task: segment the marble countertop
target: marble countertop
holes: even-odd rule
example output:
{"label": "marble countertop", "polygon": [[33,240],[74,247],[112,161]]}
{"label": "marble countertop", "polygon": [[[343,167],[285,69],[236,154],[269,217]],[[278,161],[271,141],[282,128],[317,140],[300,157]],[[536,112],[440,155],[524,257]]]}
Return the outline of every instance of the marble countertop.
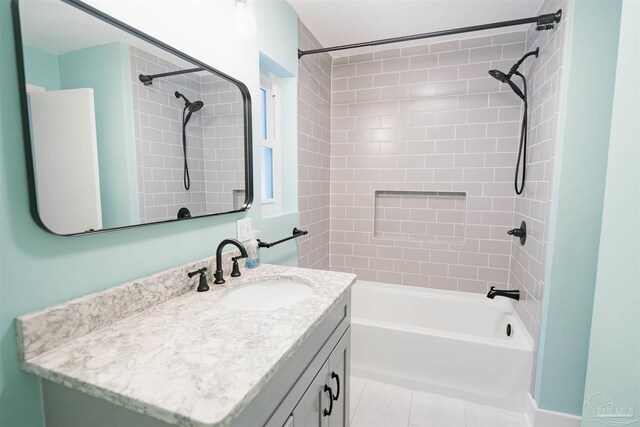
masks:
{"label": "marble countertop", "polygon": [[[83,335],[74,331],[75,335],[56,347],[38,352],[23,351],[23,369],[52,381],[168,422],[185,426],[227,426],[242,411],[330,311],[355,281],[355,275],[349,274],[271,265],[263,265],[254,270],[244,270],[240,278],[228,278],[224,285],[210,285],[212,290],[202,293],[189,291],[147,308],[143,311],[104,325]],[[301,302],[271,311],[238,311],[224,306],[220,301],[231,289],[263,279],[281,279],[298,281],[313,287],[313,295]],[[55,308],[55,315],[43,311],[18,318],[19,338],[27,340],[29,322],[41,319],[38,327],[42,329],[47,316],[64,325],[60,315],[66,308],[63,304]],[[83,297],[82,304],[87,304],[87,297]]]}

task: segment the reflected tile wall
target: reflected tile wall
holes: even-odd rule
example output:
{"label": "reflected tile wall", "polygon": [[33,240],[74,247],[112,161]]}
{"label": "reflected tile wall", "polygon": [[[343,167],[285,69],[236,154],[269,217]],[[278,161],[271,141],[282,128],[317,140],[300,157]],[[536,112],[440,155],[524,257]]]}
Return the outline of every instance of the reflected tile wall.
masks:
{"label": "reflected tile wall", "polygon": [[187,152],[192,187],[187,192],[183,186],[182,111],[184,105],[183,100],[175,97],[174,92],[179,91],[192,101],[200,99],[201,87],[200,77],[195,74],[186,74],[157,79],[149,86],[143,85],[138,78],[138,74],[153,74],[177,70],[178,66],[163,59],[135,47],[130,47],[130,60],[134,131],[136,142],[136,159],[138,180],[139,209],[141,222],[153,222],[176,218],[178,210],[183,206],[188,208],[193,216],[203,214],[206,208],[205,203],[204,164],[202,116],[195,113],[187,126],[187,134],[189,145]]}
{"label": "reflected tile wall", "polygon": [[203,141],[205,169],[205,196],[207,213],[225,212],[239,209],[244,202],[245,179],[244,174],[244,107],[242,95],[238,88],[233,84],[213,74],[201,76],[202,90],[202,99],[205,104],[202,111]]}
{"label": "reflected tile wall", "polygon": [[[244,191],[244,148],[243,101],[241,93],[235,85],[213,74],[202,75],[194,73],[155,79],[152,85],[144,86],[138,79],[138,74],[152,74],[178,70],[178,66],[138,48],[130,47],[131,84],[138,173],[139,207],[141,222],[153,222],[175,218],[180,207],[187,207],[193,216],[235,210],[237,205],[233,195]],[[187,127],[187,154],[191,183],[190,190],[185,190],[183,183],[182,115],[184,101],[175,97],[175,91],[181,92],[191,101],[203,100],[204,107],[192,115]]]}

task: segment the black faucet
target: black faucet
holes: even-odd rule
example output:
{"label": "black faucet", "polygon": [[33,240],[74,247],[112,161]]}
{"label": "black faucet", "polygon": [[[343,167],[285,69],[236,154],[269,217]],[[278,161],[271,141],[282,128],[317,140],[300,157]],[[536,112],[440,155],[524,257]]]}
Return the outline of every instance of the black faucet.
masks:
{"label": "black faucet", "polygon": [[518,290],[501,290],[495,289],[495,286],[491,286],[490,290],[487,295],[488,298],[493,299],[497,296],[502,296],[504,297],[513,299],[517,301],[520,299],[520,291]]}
{"label": "black faucet", "polygon": [[[239,249],[241,254],[238,258],[247,258],[248,255],[244,246],[237,240],[229,238],[222,241],[218,246],[216,253],[216,267],[214,284],[222,284],[226,282],[223,277],[222,262],[222,251],[226,245],[231,244],[235,246]],[[240,275],[239,270],[237,273],[238,277]]]}

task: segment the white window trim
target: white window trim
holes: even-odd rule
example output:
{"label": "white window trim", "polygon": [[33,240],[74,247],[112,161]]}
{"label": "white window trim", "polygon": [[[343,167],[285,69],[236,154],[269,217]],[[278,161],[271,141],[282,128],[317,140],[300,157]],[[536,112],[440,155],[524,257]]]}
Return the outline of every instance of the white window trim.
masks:
{"label": "white window trim", "polygon": [[273,157],[273,199],[268,199],[261,199],[263,213],[269,215],[282,211],[282,149],[281,130],[280,128],[282,123],[280,79],[276,76],[266,70],[261,69],[260,78],[260,88],[266,90],[267,102],[272,108],[267,108],[267,140],[263,139],[261,133],[260,137],[261,147],[271,148]]}

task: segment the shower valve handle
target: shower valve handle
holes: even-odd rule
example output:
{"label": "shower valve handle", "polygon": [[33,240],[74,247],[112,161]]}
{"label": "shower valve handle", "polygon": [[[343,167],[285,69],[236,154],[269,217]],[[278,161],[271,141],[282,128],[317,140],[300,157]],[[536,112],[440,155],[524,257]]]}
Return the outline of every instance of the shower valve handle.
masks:
{"label": "shower valve handle", "polygon": [[519,228],[514,228],[516,229],[509,230],[507,233],[507,234],[512,235],[518,237],[525,235],[525,231]]}
{"label": "shower valve handle", "polygon": [[526,228],[526,223],[522,220],[520,228],[515,228],[508,231],[507,232],[508,235],[513,235],[511,236],[519,237],[521,245],[524,245],[526,241],[526,235],[527,237]]}

